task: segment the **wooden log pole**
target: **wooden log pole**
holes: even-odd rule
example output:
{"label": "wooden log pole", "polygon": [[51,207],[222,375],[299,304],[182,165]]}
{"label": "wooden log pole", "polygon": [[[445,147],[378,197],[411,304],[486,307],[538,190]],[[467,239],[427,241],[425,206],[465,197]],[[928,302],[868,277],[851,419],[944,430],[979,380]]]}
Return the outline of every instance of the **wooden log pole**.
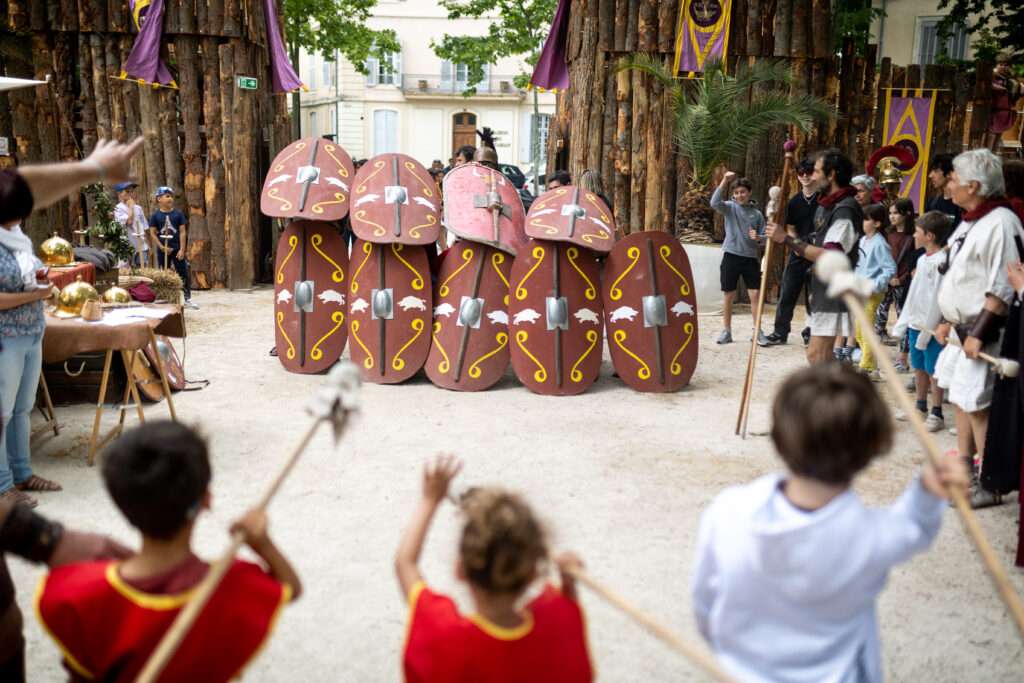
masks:
{"label": "wooden log pole", "polygon": [[[256,255],[257,207],[253,194],[248,188],[255,187],[257,166],[256,92],[235,90],[232,105],[232,179],[238,187],[247,191],[232,192],[228,200],[228,210],[235,219],[230,224],[234,230],[225,233],[228,262],[228,288],[241,289],[251,287],[256,275]],[[234,73],[252,73],[254,66],[253,48],[239,39],[234,39]]]}
{"label": "wooden log pole", "polygon": [[616,108],[615,163],[613,210],[618,230],[624,235],[630,234],[630,171],[632,159],[631,130],[630,122],[632,115],[632,74],[628,71],[623,70],[616,73]]}
{"label": "wooden log pole", "polygon": [[646,160],[645,164],[647,171],[644,204],[643,229],[647,231],[663,229],[661,208],[663,187],[663,164],[666,156],[661,147],[664,109],[663,102],[663,84],[655,79],[650,79],[648,98],[648,121],[645,144],[646,150]]}
{"label": "wooden log pole", "polygon": [[629,232],[634,233],[644,229],[644,192],[647,174],[646,139],[646,131],[648,123],[648,77],[643,72],[636,71],[632,72],[632,115],[630,185],[630,207]]}
{"label": "wooden log pole", "polygon": [[182,158],[184,170],[183,183],[184,198],[187,207],[190,269],[193,288],[208,289],[210,285],[210,254],[209,233],[206,222],[204,195],[205,174],[202,156],[203,143],[200,131],[201,106],[200,77],[201,70],[198,38],[188,35],[179,35],[174,39],[178,61],[181,113],[184,132],[184,142]]}

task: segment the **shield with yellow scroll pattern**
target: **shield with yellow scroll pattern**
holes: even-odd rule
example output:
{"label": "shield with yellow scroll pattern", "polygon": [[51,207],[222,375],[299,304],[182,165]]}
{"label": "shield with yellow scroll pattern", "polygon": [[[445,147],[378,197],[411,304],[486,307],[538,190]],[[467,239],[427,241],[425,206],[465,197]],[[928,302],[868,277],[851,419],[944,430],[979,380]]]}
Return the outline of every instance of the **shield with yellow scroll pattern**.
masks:
{"label": "shield with yellow scroll pattern", "polygon": [[354,175],[354,166],[348,154],[340,145],[321,138],[305,138],[292,143],[276,156],[267,174],[261,195],[260,208],[263,214],[271,217],[292,218],[302,218],[318,221],[339,221],[348,214]]}
{"label": "shield with yellow scroll pattern", "polygon": [[445,227],[460,238],[490,245],[513,255],[526,243],[527,238],[523,230],[525,214],[520,196],[511,181],[500,172],[478,163],[473,162],[456,167],[445,176],[443,182]]}
{"label": "shield with yellow scroll pattern", "polygon": [[331,223],[300,220],[290,223],[284,230],[278,242],[274,272],[275,294],[275,346],[279,360],[288,371],[299,373],[316,373],[325,371],[340,357],[346,342],[346,293],[349,260],[347,246]]}
{"label": "shield with yellow scroll pattern", "polygon": [[352,229],[358,238],[375,243],[388,243],[395,242],[413,245],[432,244],[438,240],[440,201],[436,184],[425,168],[410,156],[390,152],[374,157],[361,167],[354,182],[350,218]]}
{"label": "shield with yellow scroll pattern", "polygon": [[509,311],[511,346],[511,363],[519,380],[532,391],[546,395],[573,395],[584,392],[599,376],[602,354],[603,320],[600,287],[600,268],[593,252],[571,243],[532,239],[516,258],[512,268]]}
{"label": "shield with yellow scroll pattern", "polygon": [[554,241],[569,242],[600,253],[607,253],[613,247],[615,239],[614,219],[610,210],[596,194],[576,186],[563,186],[546,192],[536,199],[527,214],[525,231],[528,237]]}
{"label": "shield with yellow scroll pattern", "polygon": [[646,392],[673,392],[688,383],[696,367],[698,352],[698,335],[697,304],[692,271],[686,254],[679,242],[667,233],[658,231],[633,233],[617,243],[605,262],[602,291],[607,338],[613,363],[621,379],[634,390]]}
{"label": "shield with yellow scroll pattern", "polygon": [[359,239],[354,243],[351,259],[352,278],[348,288],[350,355],[365,381],[386,384],[402,382],[416,373],[423,365],[430,347],[430,328],[433,298],[427,254],[424,247],[397,243],[380,244]]}
{"label": "shield with yellow scroll pattern", "polygon": [[508,317],[509,281],[512,256],[493,247],[469,241],[459,241],[446,253],[438,273],[433,314],[432,344],[425,368],[428,377],[436,386],[459,391],[479,391],[489,388],[504,375],[509,363],[509,334]]}

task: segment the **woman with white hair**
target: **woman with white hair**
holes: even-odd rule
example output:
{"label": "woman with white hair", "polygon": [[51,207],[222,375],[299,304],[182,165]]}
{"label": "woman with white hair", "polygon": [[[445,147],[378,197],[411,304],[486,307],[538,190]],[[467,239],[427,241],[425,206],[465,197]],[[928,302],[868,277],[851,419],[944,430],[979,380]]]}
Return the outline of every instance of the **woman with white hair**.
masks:
{"label": "woman with white hair", "polygon": [[977,149],[962,153],[955,158],[949,186],[952,199],[963,211],[962,221],[949,240],[948,264],[937,296],[943,319],[936,332],[936,340],[944,345],[952,327],[962,346],[947,345],[937,361],[936,376],[939,386],[947,390],[949,399],[956,409],[958,450],[972,472],[971,504],[974,508],[1001,504],[1001,495],[982,489],[979,480],[994,382],[992,368],[978,357],[981,350],[997,356],[999,341],[1014,292],[1008,280],[1007,266],[1021,260],[1019,249],[1024,248],[1024,230],[1005,197],[1002,160],[987,149]]}
{"label": "woman with white hair", "polygon": [[866,174],[862,174],[852,178],[851,184],[856,191],[856,200],[862,207],[866,207],[874,202],[873,195],[876,183],[872,176]]}

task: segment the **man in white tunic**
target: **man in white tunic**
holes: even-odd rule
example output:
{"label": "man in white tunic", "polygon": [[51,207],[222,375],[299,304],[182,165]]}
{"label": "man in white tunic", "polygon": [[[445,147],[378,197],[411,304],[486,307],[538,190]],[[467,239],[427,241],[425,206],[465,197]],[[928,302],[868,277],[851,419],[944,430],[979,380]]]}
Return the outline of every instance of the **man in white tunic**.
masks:
{"label": "man in white tunic", "polygon": [[[851,183],[853,168],[852,162],[838,151],[828,149],[816,158],[811,186],[819,193],[818,206],[814,221],[814,230],[808,243],[788,235],[782,226],[769,223],[764,234],[778,243],[787,243],[798,255],[813,263],[827,250],[841,251],[849,258],[854,255],[862,229],[863,213]],[[827,296],[827,286],[815,277],[810,282],[810,313],[809,323],[811,338],[805,355],[811,364],[833,360],[833,347],[837,336],[853,335],[849,314],[841,301]]]}
{"label": "man in white tunic", "polygon": [[953,201],[964,211],[962,221],[950,239],[948,267],[939,290],[938,301],[943,320],[936,331],[936,339],[944,345],[952,329],[962,346],[947,345],[937,361],[936,376],[939,386],[947,390],[949,401],[955,406],[959,454],[965,458],[973,474],[971,500],[973,507],[985,507],[1001,503],[1001,497],[980,487],[976,471],[982,464],[994,378],[991,366],[978,358],[979,351],[997,355],[1003,326],[1014,292],[1008,280],[1007,266],[1020,260],[1020,249],[1024,249],[1022,225],[1004,197],[1004,184],[1001,159],[985,148],[961,153],[955,158],[949,186]]}

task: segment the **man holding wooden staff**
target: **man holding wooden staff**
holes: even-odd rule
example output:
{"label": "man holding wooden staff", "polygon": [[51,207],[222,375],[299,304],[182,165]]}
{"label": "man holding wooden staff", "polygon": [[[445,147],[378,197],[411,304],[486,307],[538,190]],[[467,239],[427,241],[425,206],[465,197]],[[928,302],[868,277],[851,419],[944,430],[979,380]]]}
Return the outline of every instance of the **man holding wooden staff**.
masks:
{"label": "man holding wooden staff", "polygon": [[[840,251],[852,260],[856,253],[859,236],[862,232],[863,212],[856,198],[856,190],[850,185],[853,172],[853,162],[836,150],[827,150],[818,155],[808,188],[819,193],[814,220],[814,229],[807,241],[787,234],[785,227],[770,223],[766,227],[765,235],[777,243],[788,244],[794,253],[809,262],[814,262],[827,250]],[[833,358],[832,350],[837,336],[851,336],[852,332],[848,311],[840,301],[827,296],[827,286],[815,277],[810,282],[810,301],[812,312],[809,319],[811,338],[806,351],[808,362],[812,364],[825,362]]]}
{"label": "man holding wooden staff", "polygon": [[994,384],[993,368],[978,356],[983,352],[998,356],[999,342],[1014,293],[1008,278],[1007,267],[1019,261],[1024,253],[1024,234],[1020,221],[1004,196],[1005,188],[1001,159],[985,148],[962,153],[954,159],[949,188],[953,201],[963,210],[962,221],[951,237],[947,265],[937,298],[944,319],[936,331],[935,339],[944,345],[952,328],[961,345],[948,344],[937,361],[936,376],[939,386],[948,391],[948,397],[956,411],[958,450],[972,474],[970,502],[975,509],[1002,503],[1001,495],[982,488],[979,480]]}

